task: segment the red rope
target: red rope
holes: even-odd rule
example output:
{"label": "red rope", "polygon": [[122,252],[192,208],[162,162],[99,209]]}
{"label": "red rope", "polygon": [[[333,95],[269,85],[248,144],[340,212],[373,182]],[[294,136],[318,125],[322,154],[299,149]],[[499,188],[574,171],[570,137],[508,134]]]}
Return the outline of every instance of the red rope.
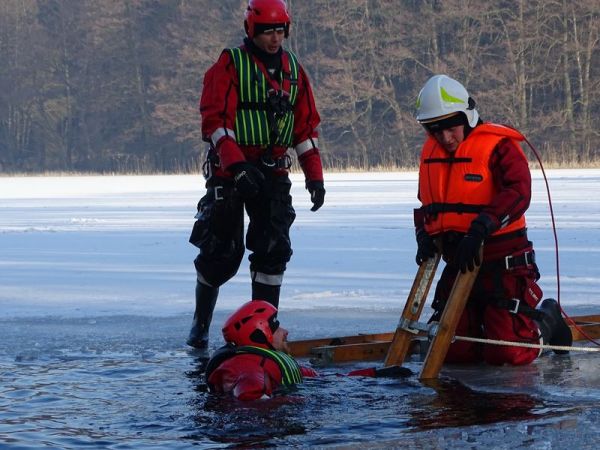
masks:
{"label": "red rope", "polygon": [[561,312],[567,321],[570,324],[589,341],[600,347],[600,342],[595,340],[582,330],[575,322],[563,309],[560,302],[560,272],[559,261],[558,240],[552,202],[549,185],[541,158],[535,147],[524,137],[525,142],[527,143],[533,152],[540,166],[541,171],[543,175],[547,193],[552,225],[553,237],[554,235],[555,249],[556,272],[557,278],[557,301]]}

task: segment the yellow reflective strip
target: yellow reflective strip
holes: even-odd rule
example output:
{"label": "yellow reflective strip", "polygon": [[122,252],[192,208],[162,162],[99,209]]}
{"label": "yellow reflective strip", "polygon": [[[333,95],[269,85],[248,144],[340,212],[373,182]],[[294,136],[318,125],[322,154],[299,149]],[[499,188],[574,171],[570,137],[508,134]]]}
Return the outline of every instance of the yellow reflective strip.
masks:
{"label": "yellow reflective strip", "polygon": [[239,110],[237,113],[236,111],[236,120],[234,126],[234,131],[239,143],[243,142],[243,133],[239,124],[241,115]]}
{"label": "yellow reflective strip", "polygon": [[280,130],[280,140],[279,144],[281,145],[285,145],[285,144],[289,129],[288,125],[288,121],[286,119],[290,113],[286,113],[283,117],[279,119],[278,125]]}
{"label": "yellow reflective strip", "polygon": [[[264,110],[258,112],[258,121],[259,125],[258,129],[260,137],[260,144],[269,144],[269,136],[268,125],[267,112]],[[262,84],[262,96],[260,99],[260,103],[266,104],[267,100],[267,82],[266,78]]]}
{"label": "yellow reflective strip", "polygon": [[256,144],[255,127],[256,120],[257,116],[256,111],[248,110],[249,115],[250,119],[249,121],[250,123],[250,128],[251,140],[252,144],[254,145]]}
{"label": "yellow reflective strip", "polygon": [[238,48],[233,49],[234,63],[237,69],[239,81],[240,90],[239,95],[240,93],[240,101],[245,101],[245,96],[243,87],[244,83],[245,73],[244,75],[241,51],[239,48]]}
{"label": "yellow reflective strip", "polygon": [[292,369],[296,368],[290,363],[289,356],[281,353],[277,353],[273,356],[280,362],[280,367],[284,370],[285,374],[285,378],[287,379],[288,383],[298,383],[299,381],[295,370]]}
{"label": "yellow reflective strip", "polygon": [[246,79],[245,80],[244,87],[246,91],[246,101],[252,101],[252,89],[251,82],[252,78],[251,73],[251,65],[253,63],[249,54],[245,53],[244,58],[244,65],[245,75]]}
{"label": "yellow reflective strip", "polygon": [[[262,103],[262,98],[261,94],[265,87],[266,80],[262,72],[253,61],[254,67],[254,72],[256,75],[256,82],[254,86],[254,101],[259,104]],[[253,128],[254,136],[254,143],[259,145],[265,142],[263,138],[262,125],[262,111],[258,110],[252,111],[254,129]]]}
{"label": "yellow reflective strip", "polygon": [[449,103],[458,103],[465,104],[465,101],[459,98],[455,97],[451,95],[442,87],[440,87],[440,92],[442,100]]}
{"label": "yellow reflective strip", "polygon": [[265,354],[275,360],[282,372],[282,378],[285,384],[289,384],[289,382],[294,382],[294,377],[290,375],[289,365],[287,363],[282,357],[283,354],[278,353],[271,350],[267,350],[266,348],[258,347],[252,347]]}
{"label": "yellow reflective strip", "polygon": [[287,116],[288,130],[287,136],[286,138],[285,145],[289,147],[292,145],[292,141],[294,120],[293,112],[289,112]]}
{"label": "yellow reflective strip", "polygon": [[254,101],[258,102],[260,97],[259,96],[259,83],[261,84],[262,79],[258,79],[260,78],[264,78],[263,74],[262,73],[258,68],[254,62],[254,72],[256,75],[257,81],[254,86]]}
{"label": "yellow reflective strip", "polygon": [[288,384],[301,383],[302,381],[301,374],[297,362],[290,356],[284,353],[262,348],[261,347],[249,346],[260,353],[270,357],[275,360],[282,371],[282,377],[284,381],[284,384]]}
{"label": "yellow reflective strip", "polygon": [[296,383],[301,383],[302,381],[301,375],[297,362],[291,356],[284,354],[283,356],[287,359],[288,365],[292,374],[293,378]]}
{"label": "yellow reflective strip", "polygon": [[289,59],[290,63],[290,68],[291,78],[296,79],[296,84],[291,86],[290,91],[290,101],[293,105],[295,104],[298,91],[298,84],[299,70],[297,58],[293,52],[288,52]]}
{"label": "yellow reflective strip", "polygon": [[246,110],[241,110],[241,117],[242,121],[243,133],[241,133],[244,139],[239,141],[240,145],[241,144],[247,145],[249,140],[248,133],[247,123],[246,118]]}
{"label": "yellow reflective strip", "polygon": [[264,142],[263,127],[263,122],[262,124],[263,119],[263,115],[264,111],[257,111],[256,113],[257,127],[257,131],[259,139],[259,142],[262,143]]}

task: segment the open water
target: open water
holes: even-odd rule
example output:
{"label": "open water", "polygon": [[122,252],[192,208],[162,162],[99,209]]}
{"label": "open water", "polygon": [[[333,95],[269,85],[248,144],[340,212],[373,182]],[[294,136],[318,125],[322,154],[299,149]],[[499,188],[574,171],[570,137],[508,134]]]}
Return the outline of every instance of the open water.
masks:
{"label": "open water", "polygon": [[[323,376],[308,381],[291,394],[264,401],[245,403],[207,393],[202,374],[203,361],[188,351],[184,344],[190,317],[159,318],[131,316],[60,319],[55,317],[0,319],[0,447],[14,449],[60,448],[65,449],[103,448],[112,449],[247,448],[282,447],[461,449],[467,448],[522,449],[596,448],[600,437],[600,376],[597,353],[562,356],[546,355],[530,366],[520,368],[448,367],[437,384],[423,385],[414,376],[402,379],[360,378],[339,376],[354,368],[374,365],[367,362],[319,369]],[[381,313],[309,311],[288,313],[282,320],[294,338],[329,336],[333,320],[341,335],[360,328],[361,332],[391,331],[380,329]],[[419,361],[415,358],[406,364],[418,374]],[[223,323],[224,315],[216,313],[215,324]],[[222,341],[214,334],[214,347]]]}

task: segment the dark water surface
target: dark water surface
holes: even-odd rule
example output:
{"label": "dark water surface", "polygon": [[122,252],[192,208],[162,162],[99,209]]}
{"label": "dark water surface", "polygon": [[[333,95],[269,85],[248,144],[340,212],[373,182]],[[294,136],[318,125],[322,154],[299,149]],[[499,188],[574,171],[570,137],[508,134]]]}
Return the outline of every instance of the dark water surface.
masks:
{"label": "dark water surface", "polygon": [[[316,447],[365,448],[562,448],[596,448],[600,437],[600,376],[598,354],[580,354],[567,357],[546,356],[526,368],[451,367],[444,370],[442,380],[426,386],[413,377],[406,379],[347,378],[335,374],[374,364],[364,363],[318,369],[325,375],[307,382],[292,393],[269,400],[246,403],[207,394],[202,375],[203,362],[188,351],[183,344],[190,318],[125,317],[4,319],[0,321],[0,448],[84,448],[138,449],[143,448],[209,448]],[[294,336],[310,337],[330,335],[333,312],[293,312],[285,319]],[[335,312],[335,328],[341,335],[359,327],[361,332],[389,331],[384,318],[375,314]],[[406,365],[418,373],[420,363],[414,359]],[[215,323],[221,323],[224,316],[217,313]],[[214,334],[214,345],[221,341]],[[300,332],[309,323],[311,329]]]}

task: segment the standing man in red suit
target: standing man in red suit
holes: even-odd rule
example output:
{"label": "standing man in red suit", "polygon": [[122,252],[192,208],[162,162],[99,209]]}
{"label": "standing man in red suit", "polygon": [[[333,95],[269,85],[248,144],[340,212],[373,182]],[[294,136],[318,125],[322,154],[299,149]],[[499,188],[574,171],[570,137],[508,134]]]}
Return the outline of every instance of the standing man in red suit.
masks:
{"label": "standing man in red suit", "polygon": [[[290,190],[291,184],[288,174],[291,162],[287,149],[294,149],[305,177],[305,185],[313,205],[310,211],[316,211],[323,205],[325,194],[322,165],[319,152],[317,127],[320,121],[309,80],[296,55],[282,47],[284,39],[289,36],[291,19],[284,0],[250,0],[245,15],[244,25],[247,36],[241,46],[224,50],[217,61],[205,74],[200,105],[203,139],[209,143],[210,148],[205,166],[207,192],[198,205],[197,219],[189,241],[200,250],[194,262],[197,274],[195,313],[187,344],[198,349],[206,349],[208,345],[208,332],[220,287],[237,273],[246,248],[251,252],[249,256],[253,298],[260,298],[277,307],[284,273],[292,254],[289,231],[295,217]],[[244,209],[248,215],[249,223],[244,247]]]}

